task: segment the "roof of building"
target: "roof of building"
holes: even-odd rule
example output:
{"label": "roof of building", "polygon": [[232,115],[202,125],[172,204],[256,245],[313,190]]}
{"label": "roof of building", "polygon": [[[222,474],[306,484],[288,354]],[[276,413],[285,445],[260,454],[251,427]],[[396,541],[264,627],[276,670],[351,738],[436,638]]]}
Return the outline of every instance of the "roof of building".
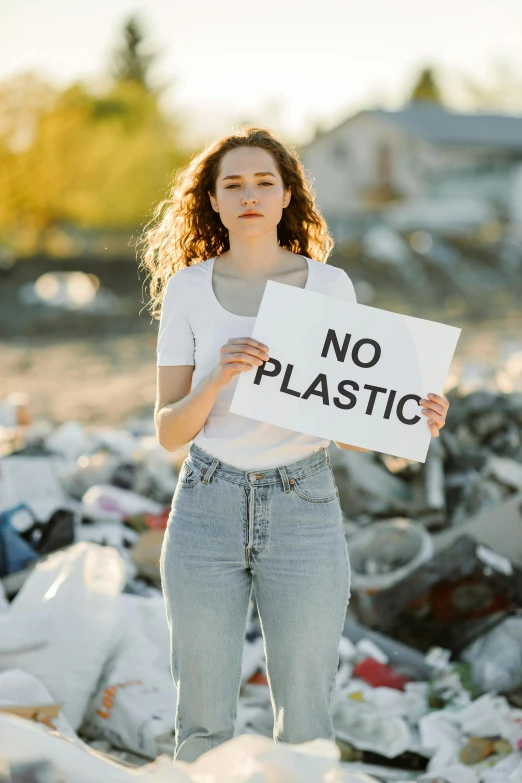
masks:
{"label": "roof of building", "polygon": [[376,109],[365,110],[345,120],[343,124],[363,115],[368,114],[379,116],[399,125],[410,134],[420,137],[432,144],[441,145],[483,146],[509,150],[522,150],[522,116],[515,116],[504,114],[475,113],[471,114],[458,113],[434,103],[422,102],[412,102],[399,111]]}

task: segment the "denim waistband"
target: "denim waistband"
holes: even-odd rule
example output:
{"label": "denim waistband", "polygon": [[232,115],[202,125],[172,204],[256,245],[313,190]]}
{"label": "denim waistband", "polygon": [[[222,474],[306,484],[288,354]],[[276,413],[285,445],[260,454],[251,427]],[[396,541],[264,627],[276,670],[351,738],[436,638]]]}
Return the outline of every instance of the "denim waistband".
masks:
{"label": "denim waistband", "polygon": [[223,478],[237,483],[254,486],[260,486],[282,482],[285,492],[290,490],[290,480],[304,477],[315,472],[325,465],[330,465],[330,457],[327,449],[323,447],[304,458],[288,465],[256,471],[243,470],[220,460],[208,453],[192,441],[189,451],[189,457],[197,467],[202,468],[205,474],[203,481],[208,484],[215,473]]}

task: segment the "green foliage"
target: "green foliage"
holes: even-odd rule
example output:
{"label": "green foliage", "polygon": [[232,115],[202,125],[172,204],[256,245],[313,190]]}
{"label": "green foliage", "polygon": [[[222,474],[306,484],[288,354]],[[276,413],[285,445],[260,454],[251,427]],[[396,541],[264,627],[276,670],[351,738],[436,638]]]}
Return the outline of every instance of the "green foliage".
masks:
{"label": "green foliage", "polygon": [[458,661],[453,661],[445,670],[434,673],[430,679],[428,685],[427,699],[430,709],[444,709],[446,706],[461,702],[464,691],[467,691],[472,700],[476,699],[480,694],[480,690],[474,681],[472,664]]}
{"label": "green foliage", "polygon": [[147,60],[138,52],[141,39],[134,22],[129,22],[125,28],[130,43],[127,60],[121,58],[119,75],[103,93],[95,93],[80,81],[59,92],[29,73],[0,84],[0,244],[7,244],[17,252],[28,253],[48,250],[46,238],[61,226],[92,230],[106,229],[113,230],[129,229],[129,235],[150,218],[153,207],[165,196],[173,171],[186,162],[188,153],[182,149],[179,140],[180,128],[176,121],[166,117],[160,108],[158,92],[149,88],[147,77]]}
{"label": "green foliage", "polygon": [[113,76],[116,82],[133,81],[147,89],[151,89],[150,80],[150,68],[157,56],[155,52],[144,52],[144,34],[141,23],[136,16],[131,16],[126,23],[123,32],[124,41],[114,54]]}
{"label": "green foliage", "polygon": [[439,104],[443,103],[441,92],[438,86],[434,70],[431,68],[424,68],[421,72],[415,85],[411,93],[410,102],[430,102]]}

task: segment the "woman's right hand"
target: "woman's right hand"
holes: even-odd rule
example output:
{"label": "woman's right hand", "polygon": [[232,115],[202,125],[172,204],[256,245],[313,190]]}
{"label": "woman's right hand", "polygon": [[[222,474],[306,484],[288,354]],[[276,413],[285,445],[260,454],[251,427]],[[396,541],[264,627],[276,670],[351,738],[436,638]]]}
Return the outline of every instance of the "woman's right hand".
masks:
{"label": "woman's right hand", "polygon": [[240,337],[238,338],[230,338],[225,345],[221,346],[219,363],[211,373],[212,380],[222,386],[224,386],[236,375],[242,372],[248,371],[255,367],[259,366],[269,359],[268,351],[268,347],[262,343],[250,337]]}

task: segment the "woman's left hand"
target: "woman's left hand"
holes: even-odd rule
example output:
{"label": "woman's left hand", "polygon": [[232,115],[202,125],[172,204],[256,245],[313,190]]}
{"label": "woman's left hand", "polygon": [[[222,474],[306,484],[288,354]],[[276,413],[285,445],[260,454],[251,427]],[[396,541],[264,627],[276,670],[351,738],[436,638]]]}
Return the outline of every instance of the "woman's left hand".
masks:
{"label": "woman's left hand", "polygon": [[418,404],[423,406],[422,410],[422,414],[428,417],[428,424],[433,437],[439,437],[439,431],[445,424],[446,415],[449,407],[449,401],[439,395],[430,393],[427,399],[421,399]]}

